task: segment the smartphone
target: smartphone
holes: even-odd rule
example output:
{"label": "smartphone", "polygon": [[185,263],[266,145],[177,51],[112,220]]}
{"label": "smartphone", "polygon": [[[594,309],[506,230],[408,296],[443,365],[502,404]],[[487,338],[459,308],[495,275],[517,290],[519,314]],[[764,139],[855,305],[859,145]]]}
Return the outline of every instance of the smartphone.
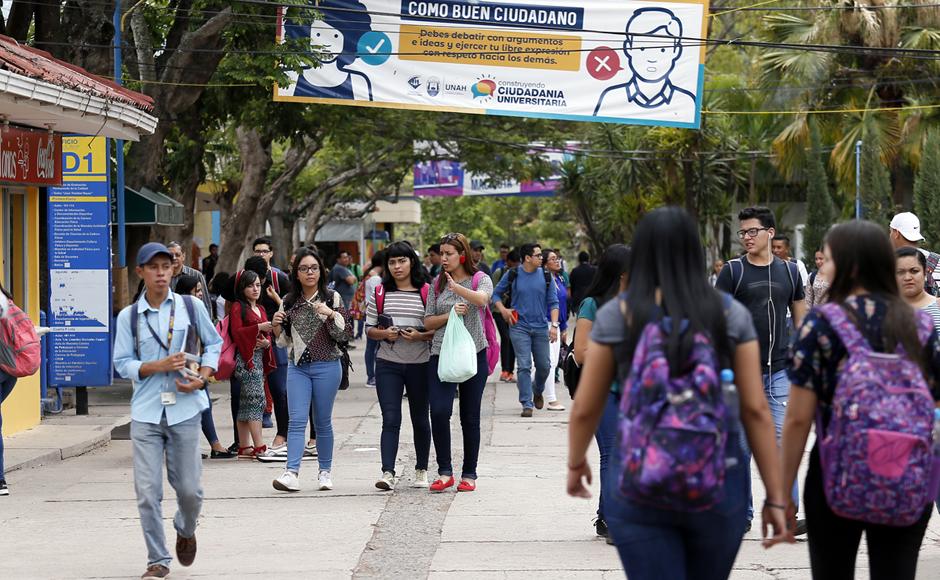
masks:
{"label": "smartphone", "polygon": [[513,324],[517,324],[519,320],[519,314],[517,310],[512,308],[511,313],[511,317]]}
{"label": "smartphone", "polygon": [[377,325],[379,328],[386,329],[390,328],[394,326],[393,320],[391,316],[384,314],[378,315],[378,320]]}

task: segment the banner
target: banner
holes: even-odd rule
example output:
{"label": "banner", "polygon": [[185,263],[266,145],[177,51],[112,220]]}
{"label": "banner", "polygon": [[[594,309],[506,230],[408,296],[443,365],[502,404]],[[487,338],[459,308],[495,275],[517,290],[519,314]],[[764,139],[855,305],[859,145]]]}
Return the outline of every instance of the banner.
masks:
{"label": "banner", "polygon": [[279,42],[297,41],[317,56],[319,67],[287,72],[292,83],[275,87],[274,100],[589,121],[698,128],[704,72],[707,3],[703,0],[645,2],[625,0],[587,0],[575,6],[564,0],[497,0],[311,0],[309,8],[281,8],[278,20]]}
{"label": "banner", "polygon": [[553,170],[552,175],[545,180],[520,182],[513,180],[509,180],[493,183],[491,176],[464,171],[464,163],[452,160],[420,161],[414,165],[414,196],[515,196],[542,197],[554,195],[560,179],[560,165],[564,158],[564,153],[552,151],[538,153],[551,163]]}
{"label": "banner", "polygon": [[0,124],[0,182],[8,182],[44,186],[62,184],[62,169],[61,165],[62,145],[61,134]]}
{"label": "banner", "polygon": [[50,308],[50,384],[56,386],[106,386],[112,383],[112,346],[110,333],[112,310],[109,163],[107,140],[102,137],[65,136],[62,140],[62,186],[48,188],[48,228]]}

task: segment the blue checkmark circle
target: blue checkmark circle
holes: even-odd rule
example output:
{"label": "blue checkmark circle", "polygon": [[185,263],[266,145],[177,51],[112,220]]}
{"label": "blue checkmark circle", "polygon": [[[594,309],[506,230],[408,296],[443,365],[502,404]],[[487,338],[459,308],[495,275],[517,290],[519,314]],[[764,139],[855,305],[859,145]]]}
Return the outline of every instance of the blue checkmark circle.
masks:
{"label": "blue checkmark circle", "polygon": [[365,63],[372,66],[378,66],[386,62],[390,57],[392,50],[392,46],[391,41],[388,35],[382,32],[371,31],[364,34],[360,39],[357,46],[357,52],[361,60]]}

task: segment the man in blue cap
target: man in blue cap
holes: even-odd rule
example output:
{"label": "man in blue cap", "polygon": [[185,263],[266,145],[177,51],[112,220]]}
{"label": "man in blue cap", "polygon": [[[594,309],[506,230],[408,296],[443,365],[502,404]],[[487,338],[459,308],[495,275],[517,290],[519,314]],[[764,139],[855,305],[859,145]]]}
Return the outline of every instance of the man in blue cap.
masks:
{"label": "man in blue cap", "polygon": [[[176,555],[182,566],[191,566],[196,554],[195,530],[202,503],[200,440],[201,413],[209,404],[205,389],[209,378],[217,368],[222,342],[203,303],[174,293],[170,288],[173,271],[171,252],[163,244],[151,242],[138,251],[136,272],[145,285],[138,301],[123,309],[117,318],[114,363],[119,375],[133,381],[131,437],[133,448],[135,490],[148,554],[148,567],[142,579],[167,578],[172,558],[167,550],[161,508],[163,494],[162,471],[165,458],[169,482],[176,492],[178,509],[173,523],[177,532]],[[188,347],[197,335],[202,345],[202,355],[192,356],[193,349]]]}

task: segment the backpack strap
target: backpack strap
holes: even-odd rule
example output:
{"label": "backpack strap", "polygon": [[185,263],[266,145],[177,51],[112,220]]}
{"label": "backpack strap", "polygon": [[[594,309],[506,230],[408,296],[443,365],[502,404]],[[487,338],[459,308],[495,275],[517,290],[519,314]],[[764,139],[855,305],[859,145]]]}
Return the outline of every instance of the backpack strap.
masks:
{"label": "backpack strap", "polygon": [[276,293],[280,294],[278,275],[277,271],[273,269],[270,271],[272,279],[272,285],[274,288]]}
{"label": "backpack strap", "polygon": [[383,314],[384,310],[384,304],[385,294],[384,285],[381,283],[377,285],[374,291],[374,298],[376,306],[377,311],[377,315]]}
{"label": "backpack strap", "polygon": [[139,361],[140,356],[140,349],[139,332],[138,328],[139,324],[139,319],[138,304],[136,301],[131,304],[130,317],[131,332],[135,347],[135,355]]}
{"label": "backpack strap", "polygon": [[869,352],[871,348],[867,341],[856,326],[855,322],[849,319],[848,314],[842,305],[834,303],[827,303],[818,307],[818,310],[823,317],[827,319],[838,337],[843,343],[850,355],[854,352]]}
{"label": "backpack strap", "polygon": [[422,302],[426,308],[427,304],[430,288],[430,284],[426,283],[421,287],[420,291]]}
{"label": "backpack strap", "polygon": [[787,267],[791,283],[791,303],[796,302],[797,290],[798,286],[796,281],[801,278],[797,264],[792,261],[786,261],[785,263]]}
{"label": "backpack strap", "polygon": [[197,327],[197,321],[193,299],[192,295],[182,295],[183,300],[190,320],[190,324]]}
{"label": "backpack strap", "polygon": [[[727,262],[730,269],[732,287],[732,291],[731,293],[732,297],[737,297],[739,288],[743,281],[744,275],[744,265],[741,258],[735,258]],[[738,272],[736,276],[736,264],[739,267]]]}
{"label": "backpack strap", "polygon": [[812,286],[815,282],[818,273],[818,269],[817,271],[812,272],[809,277],[809,285]]}

